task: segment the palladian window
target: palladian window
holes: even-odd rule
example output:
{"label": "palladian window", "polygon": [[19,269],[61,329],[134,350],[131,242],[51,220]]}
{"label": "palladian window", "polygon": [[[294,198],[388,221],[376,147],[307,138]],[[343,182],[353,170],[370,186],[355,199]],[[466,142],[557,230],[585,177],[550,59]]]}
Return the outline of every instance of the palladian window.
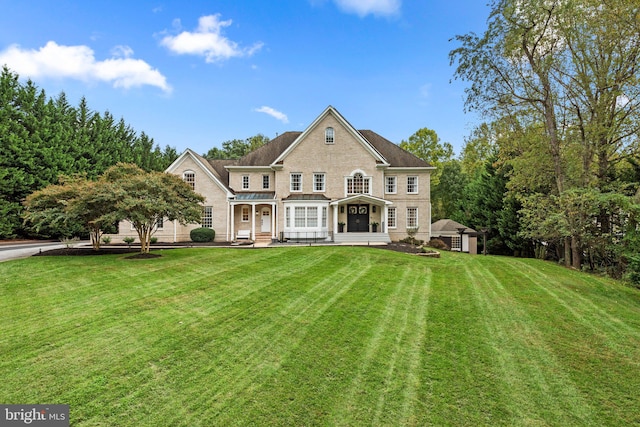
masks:
{"label": "palladian window", "polygon": [[364,177],[362,173],[356,173],[351,177],[347,177],[347,194],[370,194],[370,177]]}

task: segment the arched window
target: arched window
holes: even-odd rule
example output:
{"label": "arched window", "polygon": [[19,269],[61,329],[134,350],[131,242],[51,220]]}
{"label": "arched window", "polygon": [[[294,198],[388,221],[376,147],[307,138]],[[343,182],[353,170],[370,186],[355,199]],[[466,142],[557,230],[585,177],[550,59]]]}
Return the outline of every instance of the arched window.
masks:
{"label": "arched window", "polygon": [[191,171],[185,171],[183,174],[183,179],[186,183],[190,185],[193,191],[194,190],[195,192],[195,173]]}
{"label": "arched window", "polygon": [[352,176],[347,178],[347,194],[370,194],[370,177],[365,177],[361,172],[356,172]]}
{"label": "arched window", "polygon": [[334,144],[334,129],[331,127],[327,127],[325,130],[325,144]]}

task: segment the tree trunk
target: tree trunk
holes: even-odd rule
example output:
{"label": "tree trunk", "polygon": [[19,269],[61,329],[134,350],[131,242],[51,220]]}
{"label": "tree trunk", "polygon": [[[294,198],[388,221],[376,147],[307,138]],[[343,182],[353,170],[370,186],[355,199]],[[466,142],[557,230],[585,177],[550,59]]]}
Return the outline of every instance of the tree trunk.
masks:
{"label": "tree trunk", "polygon": [[569,237],[565,237],[564,240],[564,265],[569,268],[572,264],[571,263],[571,252],[572,254],[571,247],[571,242]]}
{"label": "tree trunk", "polygon": [[572,268],[579,270],[581,269],[582,259],[582,253],[579,236],[572,236],[571,241],[572,263]]}

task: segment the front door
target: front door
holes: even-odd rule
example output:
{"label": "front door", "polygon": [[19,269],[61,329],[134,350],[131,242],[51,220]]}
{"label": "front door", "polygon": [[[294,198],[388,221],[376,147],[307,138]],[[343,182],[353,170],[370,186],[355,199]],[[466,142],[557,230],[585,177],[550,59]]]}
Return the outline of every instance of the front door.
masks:
{"label": "front door", "polygon": [[271,224],[270,209],[266,208],[262,210],[261,217],[261,232],[266,233],[270,232],[271,230]]}
{"label": "front door", "polygon": [[369,205],[348,205],[347,232],[369,232]]}

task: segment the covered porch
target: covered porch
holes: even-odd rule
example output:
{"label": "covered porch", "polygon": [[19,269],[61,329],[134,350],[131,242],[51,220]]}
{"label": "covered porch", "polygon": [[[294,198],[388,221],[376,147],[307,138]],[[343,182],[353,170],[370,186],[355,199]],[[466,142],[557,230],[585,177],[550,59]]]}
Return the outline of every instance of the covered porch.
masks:
{"label": "covered porch", "polygon": [[388,206],[393,205],[390,201],[368,195],[360,194],[333,201],[329,205],[333,207],[333,232],[334,241],[338,243],[349,242],[391,242],[387,229],[388,219]]}
{"label": "covered porch", "polygon": [[272,239],[276,239],[276,209],[277,203],[275,199],[275,193],[271,192],[263,193],[239,193],[233,199],[229,200],[230,206],[230,232],[229,241],[246,240],[256,241],[258,237]]}

